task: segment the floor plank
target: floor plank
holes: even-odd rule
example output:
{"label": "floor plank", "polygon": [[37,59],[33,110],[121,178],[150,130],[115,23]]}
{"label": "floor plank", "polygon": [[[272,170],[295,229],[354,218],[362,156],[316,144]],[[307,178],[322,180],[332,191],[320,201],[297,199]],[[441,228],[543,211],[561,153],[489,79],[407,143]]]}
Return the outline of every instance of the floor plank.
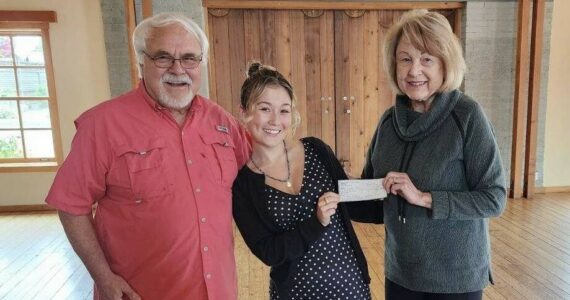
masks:
{"label": "floor plank", "polygon": [[[540,194],[531,200],[509,200],[505,213],[501,217],[490,221],[494,278],[495,284],[485,289],[484,300],[524,299],[570,299],[570,193],[554,194]],[[40,213],[0,213],[0,300],[48,299],[93,299],[92,286],[93,282],[85,268],[68,243],[55,213],[44,212]],[[252,255],[238,233],[234,228],[236,258],[238,266],[239,299],[264,300],[268,298],[268,268]],[[373,299],[384,299],[384,225],[355,224],[355,228],[368,261],[370,274],[372,278],[371,289]]]}

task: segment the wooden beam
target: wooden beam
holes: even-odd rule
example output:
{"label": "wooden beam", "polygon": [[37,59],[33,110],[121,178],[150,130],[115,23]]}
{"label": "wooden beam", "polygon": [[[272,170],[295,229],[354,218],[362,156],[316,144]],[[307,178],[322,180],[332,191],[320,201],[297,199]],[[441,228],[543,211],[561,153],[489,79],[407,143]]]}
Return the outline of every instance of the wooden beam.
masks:
{"label": "wooden beam", "polygon": [[0,10],[0,22],[6,21],[13,22],[45,22],[50,23],[57,22],[57,16],[55,11],[18,11]]}
{"label": "wooden beam", "polygon": [[527,86],[527,80],[529,53],[528,49],[529,41],[530,1],[530,0],[518,0],[518,17],[517,40],[516,73],[513,114],[512,148],[511,155],[510,190],[509,198],[518,198],[522,197],[522,175],[523,173],[522,166],[524,146],[525,106],[526,101],[525,97],[525,90]]}
{"label": "wooden beam", "polygon": [[142,15],[143,19],[145,19],[152,16],[153,14],[153,9],[152,5],[153,1],[151,0],[142,0]]}
{"label": "wooden beam", "polygon": [[134,49],[132,41],[132,35],[136,26],[136,17],[135,4],[134,0],[124,0],[125,14],[125,21],[127,29],[127,35],[129,54],[130,66],[131,84],[134,89],[138,83],[138,76],[136,55]]}
{"label": "wooden beam", "polygon": [[463,10],[459,9],[458,9],[454,11],[454,19],[453,30],[458,39],[461,40],[462,36],[462,18]]}
{"label": "wooden beam", "polygon": [[525,174],[524,176],[523,195],[526,198],[532,198],[534,194],[535,190],[536,158],[537,137],[538,117],[538,111],[540,99],[540,80],[542,56],[543,33],[545,0],[534,0],[533,11],[531,38],[530,71],[529,77],[528,105],[528,110],[526,132]]}
{"label": "wooden beam", "polygon": [[418,9],[422,8],[429,9],[453,9],[462,8],[466,5],[462,2],[373,2],[321,1],[303,1],[299,0],[285,1],[255,0],[203,0],[203,6],[209,8],[223,8],[246,9],[312,9],[335,10],[347,9],[354,10],[399,10]]}

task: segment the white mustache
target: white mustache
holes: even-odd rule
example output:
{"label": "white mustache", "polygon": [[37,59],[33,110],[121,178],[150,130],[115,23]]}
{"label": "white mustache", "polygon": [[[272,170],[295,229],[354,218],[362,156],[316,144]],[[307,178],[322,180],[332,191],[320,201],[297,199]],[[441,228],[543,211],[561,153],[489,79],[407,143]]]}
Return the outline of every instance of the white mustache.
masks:
{"label": "white mustache", "polygon": [[175,75],[167,73],[165,73],[161,78],[161,83],[163,83],[167,82],[177,84],[184,83],[190,85],[192,85],[192,81],[190,77],[189,76],[185,74],[181,75]]}

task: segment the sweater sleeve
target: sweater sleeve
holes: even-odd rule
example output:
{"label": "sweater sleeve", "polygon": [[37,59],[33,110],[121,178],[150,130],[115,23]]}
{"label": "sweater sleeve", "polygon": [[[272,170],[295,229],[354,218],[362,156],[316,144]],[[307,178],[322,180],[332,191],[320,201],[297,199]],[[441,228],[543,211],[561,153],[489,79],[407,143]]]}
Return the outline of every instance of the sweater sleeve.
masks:
{"label": "sweater sleeve", "polygon": [[[259,258],[262,262],[269,266],[277,266],[297,259],[304,255],[312,243],[317,240],[324,231],[325,227],[317,220],[316,214],[308,219],[298,223],[296,228],[290,231],[279,231],[273,228],[268,225],[271,221],[267,219],[267,215],[259,212],[254,203],[259,194],[252,186],[247,184],[247,176],[243,176],[235,181],[233,187],[233,215],[237,226],[245,242],[254,255]],[[260,198],[256,201],[262,201]]]}
{"label": "sweater sleeve", "polygon": [[464,139],[463,160],[468,191],[457,192],[451,191],[431,191],[432,199],[432,218],[439,219],[466,220],[499,216],[506,206],[506,183],[498,146],[495,139],[492,127],[480,106],[474,102],[469,107],[471,112],[466,116],[464,128]]}

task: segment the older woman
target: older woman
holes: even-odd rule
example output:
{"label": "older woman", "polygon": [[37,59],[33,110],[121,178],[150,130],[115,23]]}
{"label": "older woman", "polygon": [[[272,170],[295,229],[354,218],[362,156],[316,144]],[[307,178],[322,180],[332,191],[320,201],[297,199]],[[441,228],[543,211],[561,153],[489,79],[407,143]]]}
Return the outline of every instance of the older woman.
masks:
{"label": "older woman", "polygon": [[444,16],[424,10],[415,10],[405,14],[387,33],[384,54],[385,65],[392,85],[397,92],[396,104],[384,113],[373,137],[363,172],[363,178],[384,178],[383,185],[389,195],[383,203],[383,213],[369,209],[375,204],[367,202],[352,208],[351,213],[356,220],[384,222],[386,230],[385,249],[385,285],[386,299],[481,299],[483,289],[492,281],[488,229],[488,218],[498,216],[504,209],[506,198],[504,171],[492,127],[479,104],[458,89],[463,79],[465,65],[460,44]]}

